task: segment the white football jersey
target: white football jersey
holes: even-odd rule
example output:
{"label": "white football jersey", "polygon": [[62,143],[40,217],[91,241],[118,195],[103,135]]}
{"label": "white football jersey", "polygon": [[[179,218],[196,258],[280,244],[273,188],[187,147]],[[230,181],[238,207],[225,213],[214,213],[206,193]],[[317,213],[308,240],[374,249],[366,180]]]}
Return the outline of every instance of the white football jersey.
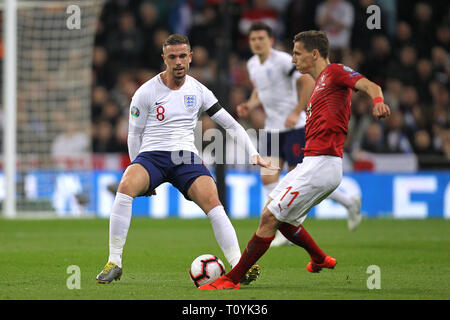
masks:
{"label": "white football jersey", "polygon": [[199,154],[194,144],[194,132],[199,116],[205,111],[218,102],[214,94],[202,84],[191,76],[187,75],[184,83],[180,89],[176,90],[172,90],[165,85],[160,77],[161,73],[142,85],[135,93],[131,101],[129,119],[129,132],[140,133],[142,141],[140,148],[139,153],[147,151],[173,151],[184,150],[193,152]]}
{"label": "white football jersey", "polygon": [[[296,86],[297,79],[303,75],[295,69],[295,65],[292,62],[292,57],[286,53],[275,49],[271,49],[271,54],[262,65],[257,54],[249,59],[247,66],[250,78],[257,92],[266,113],[265,130],[277,130],[284,131],[291,129],[284,126],[287,117],[296,107],[298,102],[298,98]],[[301,128],[305,126],[306,120],[306,115],[303,110],[295,128]]]}

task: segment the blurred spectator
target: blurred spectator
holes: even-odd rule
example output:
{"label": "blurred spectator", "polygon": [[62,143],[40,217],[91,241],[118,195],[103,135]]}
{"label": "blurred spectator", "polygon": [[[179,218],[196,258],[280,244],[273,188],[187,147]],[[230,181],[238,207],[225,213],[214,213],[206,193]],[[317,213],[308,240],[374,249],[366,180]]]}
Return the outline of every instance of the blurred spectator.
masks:
{"label": "blurred spectator", "polygon": [[118,31],[110,33],[110,34],[107,40],[106,46],[110,55],[112,60],[120,67],[136,67],[140,65],[141,52],[143,51],[144,39],[143,35],[136,25],[136,20],[134,15],[130,11],[126,11],[121,13],[118,22]]}
{"label": "blurred spectator", "polygon": [[191,28],[189,34],[189,38],[192,46],[201,46],[207,49],[210,55],[214,55],[215,51],[217,35],[218,35],[218,19],[216,11],[214,7],[210,6],[204,6],[193,18],[193,24]]}
{"label": "blurred spectator", "polygon": [[415,66],[417,59],[417,53],[415,48],[411,46],[404,46],[400,53],[400,61],[392,61],[388,67],[389,71],[391,77],[399,79],[403,83],[409,85],[413,85],[415,80],[416,71]]}
{"label": "blurred spectator", "polygon": [[115,79],[115,73],[107,52],[104,47],[96,46],[93,53],[93,70],[95,74],[95,82],[94,80],[95,85],[104,86],[109,90],[113,87]]}
{"label": "blurred spectator", "polygon": [[65,119],[63,127],[64,131],[57,135],[54,140],[51,147],[51,153],[53,157],[57,158],[64,157],[68,157],[79,156],[83,154],[87,154],[90,150],[91,142],[89,135],[85,132],[80,130],[76,127],[76,123],[71,119]]}
{"label": "blurred spectator", "polygon": [[382,31],[383,29],[391,40],[395,32],[397,22],[398,8],[399,5],[398,0],[376,0],[374,4],[378,5],[381,9],[382,15],[381,14],[382,26]]}
{"label": "blurred spectator", "polygon": [[380,124],[376,122],[372,122],[368,127],[366,132],[362,140],[361,145],[361,149],[368,152],[377,153],[384,153],[388,152],[383,134],[383,131]]}
{"label": "blurred spectator", "polygon": [[196,46],[192,48],[193,53],[193,57],[189,72],[191,76],[192,76],[209,88],[211,89],[213,87],[216,76],[215,65],[211,59],[210,60],[209,54],[206,48],[201,46]]}
{"label": "blurred spectator", "polygon": [[442,150],[447,159],[450,160],[450,129],[446,129],[441,132],[442,148]]}
{"label": "blurred spectator", "polygon": [[386,103],[390,106],[391,110],[395,110],[399,108],[400,104],[401,97],[401,93],[403,88],[403,86],[400,80],[393,78],[388,78],[385,83],[385,87],[384,92],[383,92]]}
{"label": "blurred spectator", "polygon": [[[251,87],[245,64],[248,57],[247,28],[254,20],[263,20],[274,28],[276,38],[275,47],[288,52],[292,51],[292,38],[300,31],[321,28],[327,32],[332,50],[332,62],[341,62],[360,72],[382,86],[385,100],[392,110],[392,118],[379,123],[373,123],[371,100],[364,95],[355,92],[352,102],[352,111],[345,151],[355,154],[361,150],[378,153],[407,152],[413,151],[419,154],[450,154],[449,119],[450,62],[449,58],[450,20],[450,5],[443,0],[429,2],[414,0],[328,0],[320,2],[303,0],[233,0],[230,5],[230,17],[223,14],[221,0],[168,1],[164,0],[107,0],[97,26],[92,72],[93,79],[91,112],[93,125],[92,139],[96,152],[127,152],[126,142],[129,104],[134,91],[142,84],[164,69],[161,56],[163,43],[170,33],[179,32],[188,33],[194,53],[190,74],[214,89],[216,78],[216,45],[224,19],[231,19],[230,39],[232,50],[229,54],[230,108],[234,107],[248,94]],[[63,66],[61,70],[51,69],[45,48],[36,48],[30,58],[30,79],[39,79],[43,72],[55,74],[47,84],[34,84],[33,97],[44,91],[59,92],[57,73],[68,69]],[[382,12],[382,30],[371,30],[366,27],[368,5],[380,5]],[[35,110],[28,110],[24,104],[18,118],[30,118],[33,111],[35,131],[41,134],[49,134]],[[258,108],[244,125],[259,128],[264,121],[265,115],[263,108]],[[79,62],[80,48],[70,52],[73,67]],[[80,102],[71,98],[70,108],[75,114]],[[203,127],[215,126],[206,116]]]}
{"label": "blurred spectator", "polygon": [[441,24],[443,25],[439,25],[436,31],[436,44],[439,46],[443,48],[448,52],[450,51],[450,26],[445,24]]}
{"label": "blurred spectator", "polygon": [[421,101],[426,104],[431,104],[432,99],[431,94],[429,90],[428,85],[433,79],[433,67],[430,60],[426,59],[421,59],[417,62],[416,71],[416,81],[415,86],[419,95]]}
{"label": "blurred spectator", "polygon": [[114,127],[116,124],[121,114],[121,113],[120,109],[118,105],[111,101],[108,101],[102,105],[102,121],[107,121]]}
{"label": "blurred spectator", "polygon": [[414,107],[418,104],[419,100],[418,94],[414,86],[405,86],[401,94],[400,109],[404,116],[407,125],[411,128],[415,128],[415,124],[412,115],[412,111]]}
{"label": "blurred spectator", "polygon": [[137,11],[137,8],[139,1],[133,0],[110,0],[105,3],[100,19],[103,23],[105,32],[113,32],[116,30],[117,22],[122,13],[129,12],[134,15]]}
{"label": "blurred spectator", "polygon": [[436,75],[436,78],[441,82],[445,84],[450,85],[449,76],[447,72],[447,67],[449,66],[450,62],[450,58],[448,52],[445,51],[442,47],[434,46],[431,50],[431,57],[433,66],[433,70]]}
{"label": "blurred spectator", "polygon": [[347,138],[344,147],[346,151],[350,151],[353,149],[360,149],[363,138],[373,120],[373,118],[370,113],[371,109],[371,102],[369,98],[365,95],[355,94],[352,100],[352,110],[351,117],[349,123],[349,128]]}
{"label": "blurred spectator", "polygon": [[398,60],[400,57],[398,53],[406,46],[413,46],[415,45],[414,40],[412,36],[412,31],[410,26],[407,22],[403,21],[401,21],[397,23],[397,24],[395,36],[393,38],[392,44],[393,52]]}
{"label": "blurred spectator", "polygon": [[428,3],[424,2],[420,2],[415,5],[414,11],[414,16],[413,33],[418,45],[417,44],[417,49],[419,57],[427,57],[429,48],[432,46],[434,40],[433,37],[435,33],[435,29],[434,24],[432,20],[433,16],[433,12],[432,8]]}
{"label": "blurred spectator", "polygon": [[407,131],[404,124],[404,120],[402,112],[399,110],[393,110],[390,116],[387,120],[387,125],[385,131],[386,146],[389,153],[411,153],[413,150],[410,141],[409,142]]}
{"label": "blurred spectator", "polygon": [[191,27],[192,23],[192,19],[193,11],[191,7],[191,3],[187,1],[183,0],[174,0],[172,5],[170,14],[169,18],[170,26],[172,33],[187,34]]}
{"label": "blurred spectator", "polygon": [[[115,87],[110,91],[110,97],[112,101],[122,108],[127,108],[131,99],[135,92],[139,88],[134,78],[130,72],[124,72],[120,73],[117,80]],[[128,113],[128,108],[127,110]]]}
{"label": "blurred spectator", "polygon": [[108,92],[106,88],[101,86],[97,86],[93,88],[92,93],[91,115],[92,121],[95,123],[102,115],[103,110],[103,106],[108,100]]}
{"label": "blurred spectator", "polygon": [[348,49],[351,44],[351,33],[354,22],[354,9],[351,3],[344,0],[327,0],[319,5],[316,12],[316,23],[320,28],[321,30],[325,31],[329,39],[331,60],[333,62],[337,62],[341,60],[342,56],[342,50]]}
{"label": "blurred spectator", "polygon": [[275,37],[279,36],[282,30],[282,24],[278,20],[278,12],[274,8],[270,7],[267,0],[254,0],[253,5],[243,12],[239,21],[239,31],[241,35],[240,40],[240,47],[247,47],[248,40],[247,42],[248,31],[252,23],[257,21],[261,21],[267,24],[272,28],[274,36]]}
{"label": "blurred spectator", "polygon": [[363,64],[361,72],[370,76],[373,81],[380,85],[382,84],[388,75],[389,70],[381,66],[387,66],[392,61],[392,57],[391,48],[387,37],[383,35],[380,35],[373,38],[371,44],[371,49],[367,55],[365,63]]}
{"label": "blurred spectator", "polygon": [[97,153],[107,153],[114,152],[123,151],[119,146],[118,140],[117,142],[114,132],[114,128],[109,119],[99,120],[96,124],[94,129],[95,133],[93,141],[93,151]]}
{"label": "blurred spectator", "polygon": [[418,130],[414,135],[414,152],[419,155],[423,155],[440,154],[440,152],[439,152],[433,148],[432,141],[429,133],[425,130]]}
{"label": "blurred spectator", "polygon": [[155,71],[159,73],[159,72],[163,70],[163,61],[161,56],[162,52],[162,47],[165,40],[170,34],[167,29],[157,29],[154,34],[152,46],[144,52],[143,57],[143,65],[144,67]]}
{"label": "blurred spectator", "polygon": [[311,30],[315,28],[315,21],[314,16],[315,14],[316,4],[314,1],[304,0],[290,0],[285,12],[284,16],[285,24],[285,34],[286,42],[290,44],[295,35],[300,32],[307,30]]}
{"label": "blurred spectator", "polygon": [[139,10],[139,17],[138,22],[139,28],[142,32],[144,37],[143,38],[143,47],[142,51],[143,57],[141,58],[145,59],[145,53],[150,51],[153,45],[154,39],[154,34],[156,30],[163,27],[158,18],[159,13],[157,7],[153,2],[145,1],[140,5]]}

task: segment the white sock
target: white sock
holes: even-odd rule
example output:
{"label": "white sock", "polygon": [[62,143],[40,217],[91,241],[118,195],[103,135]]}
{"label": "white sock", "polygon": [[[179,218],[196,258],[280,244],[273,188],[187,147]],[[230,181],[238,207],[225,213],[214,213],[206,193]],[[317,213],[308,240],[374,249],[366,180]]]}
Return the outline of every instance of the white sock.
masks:
{"label": "white sock", "polygon": [[112,208],[110,217],[109,236],[109,256],[108,261],[114,262],[116,264],[120,267],[122,267],[122,254],[130,224],[132,212],[132,205],[133,197],[117,192],[115,198]]}
{"label": "white sock", "polygon": [[336,201],[341,204],[347,208],[349,208],[352,204],[353,203],[350,197],[337,189],[335,189],[329,196],[329,198]]}
{"label": "white sock", "polygon": [[230,220],[226,214],[223,206],[219,205],[208,212],[207,216],[211,222],[215,237],[226,258],[228,262],[232,268],[238,263],[241,256],[241,252],[235,230]]}
{"label": "white sock", "polygon": [[273,182],[275,183],[268,184],[266,185],[265,183],[264,187],[265,193],[268,198],[270,194],[275,188],[278,184],[278,182]]}

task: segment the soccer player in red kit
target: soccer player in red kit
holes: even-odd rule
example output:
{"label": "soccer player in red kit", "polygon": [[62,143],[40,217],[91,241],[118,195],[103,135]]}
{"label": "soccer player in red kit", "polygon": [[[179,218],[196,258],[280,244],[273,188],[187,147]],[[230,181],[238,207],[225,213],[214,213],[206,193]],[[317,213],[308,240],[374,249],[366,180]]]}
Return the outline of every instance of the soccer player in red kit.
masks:
{"label": "soccer player in red kit", "polygon": [[384,102],[381,88],[350,68],[341,64],[331,64],[328,57],[329,43],[325,33],[321,31],[304,31],[294,37],[293,62],[301,73],[308,73],[316,80],[314,90],[307,105],[307,117],[305,131],[306,141],[303,162],[285,176],[277,186],[271,196],[274,195],[263,209],[259,226],[243,253],[238,264],[230,272],[211,283],[198,288],[207,290],[224,289],[240,289],[239,280],[256,261],[268,250],[277,230],[293,243],[304,248],[310,255],[311,259],[306,268],[311,272],[318,272],[323,268],[334,268],[337,262],[335,258],[327,255],[323,252],[299,222],[308,211],[324,199],[340,184],[342,177],[342,162],[343,148],[348,128],[352,90],[365,91],[373,100],[373,115],[378,119],[390,116],[390,109]]}

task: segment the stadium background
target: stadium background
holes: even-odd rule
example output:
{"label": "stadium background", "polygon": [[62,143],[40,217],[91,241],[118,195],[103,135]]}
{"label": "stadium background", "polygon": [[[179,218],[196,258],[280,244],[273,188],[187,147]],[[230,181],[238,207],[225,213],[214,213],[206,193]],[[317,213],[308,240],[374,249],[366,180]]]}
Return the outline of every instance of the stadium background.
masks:
{"label": "stadium background", "polygon": [[[341,62],[359,71],[382,86],[386,101],[392,110],[392,118],[382,122],[372,121],[370,100],[362,94],[354,93],[349,131],[345,146],[345,175],[342,187],[345,192],[362,194],[363,200],[362,213],[367,216],[390,216],[402,218],[450,217],[450,142],[449,109],[450,63],[449,59],[450,27],[450,7],[446,1],[361,1],[243,0],[230,1],[227,14],[222,1],[210,0],[174,1],[159,0],[106,0],[96,27],[91,76],[92,80],[90,112],[91,128],[79,133],[89,140],[88,144],[67,136],[64,142],[64,150],[71,150],[65,156],[69,158],[85,151],[93,152],[91,167],[93,173],[86,182],[73,171],[68,177],[63,171],[51,183],[53,188],[39,189],[40,174],[36,174],[38,183],[36,197],[59,200],[50,205],[59,216],[108,216],[114,193],[110,191],[119,180],[123,170],[129,162],[126,145],[129,103],[134,92],[139,86],[162,70],[161,47],[164,40],[170,33],[182,33],[189,36],[194,53],[190,74],[209,87],[235,117],[235,106],[248,98],[251,88],[246,69],[246,61],[250,57],[245,30],[252,21],[264,20],[274,28],[277,48],[290,52],[292,38],[299,31],[311,29],[328,29],[329,25],[319,25],[316,19],[320,7],[333,3],[348,4],[340,17],[348,23],[349,41],[333,45],[332,62]],[[265,200],[257,169],[251,167],[228,165],[226,169],[226,205],[231,216],[236,218],[258,216]],[[164,185],[157,189],[158,197],[136,199],[133,214],[154,217],[205,217],[197,206],[187,201],[171,186]],[[327,199],[310,213],[313,218],[345,218],[345,209]],[[366,10],[372,3],[381,7],[381,30],[369,30],[365,24],[369,15]],[[261,106],[248,120],[238,119],[245,128],[263,128],[264,111]],[[203,132],[215,126],[207,116],[200,118]],[[221,43],[225,26],[229,27],[226,44]],[[85,202],[84,212],[73,202]]]}

